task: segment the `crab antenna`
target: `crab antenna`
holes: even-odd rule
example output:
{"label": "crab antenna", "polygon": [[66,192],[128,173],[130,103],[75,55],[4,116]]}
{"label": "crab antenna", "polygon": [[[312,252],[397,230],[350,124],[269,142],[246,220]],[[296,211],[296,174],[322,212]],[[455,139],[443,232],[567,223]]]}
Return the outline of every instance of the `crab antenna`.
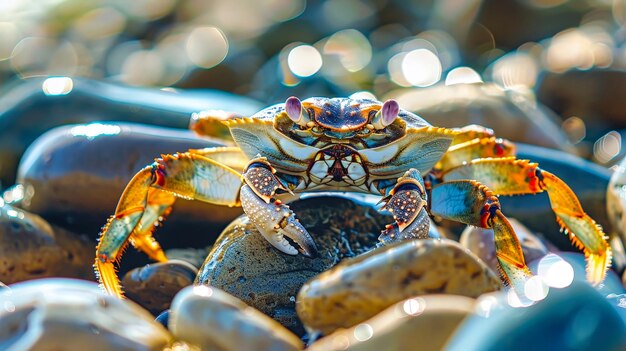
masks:
{"label": "crab antenna", "polygon": [[370,123],[377,129],[382,129],[391,124],[397,118],[399,111],[399,104],[394,99],[389,99],[383,103],[382,107],[376,114]]}
{"label": "crab antenna", "polygon": [[285,105],[285,110],[290,119],[299,125],[306,126],[309,121],[303,108],[300,100],[296,96],[291,96],[286,100]]}

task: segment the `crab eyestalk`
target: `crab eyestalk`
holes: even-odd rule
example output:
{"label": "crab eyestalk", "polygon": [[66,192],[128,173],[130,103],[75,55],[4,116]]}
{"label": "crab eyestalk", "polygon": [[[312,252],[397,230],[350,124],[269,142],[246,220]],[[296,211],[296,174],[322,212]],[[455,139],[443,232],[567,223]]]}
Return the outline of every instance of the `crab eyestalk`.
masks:
{"label": "crab eyestalk", "polygon": [[291,96],[286,100],[285,105],[285,111],[291,120],[297,124],[301,126],[306,127],[310,119],[308,115],[302,105],[301,101],[295,96]]}
{"label": "crab eyestalk", "polygon": [[381,108],[372,119],[371,124],[378,130],[383,129],[387,126],[393,123],[394,120],[398,117],[399,109],[399,105],[394,99],[389,99],[383,103],[383,105]]}

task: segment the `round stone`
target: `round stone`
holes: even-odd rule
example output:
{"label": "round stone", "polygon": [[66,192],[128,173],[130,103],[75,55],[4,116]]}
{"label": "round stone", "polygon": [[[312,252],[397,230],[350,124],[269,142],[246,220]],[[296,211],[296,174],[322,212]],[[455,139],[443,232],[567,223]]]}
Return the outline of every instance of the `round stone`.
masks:
{"label": "round stone", "polygon": [[151,312],[156,315],[169,308],[172,300],[176,294],[183,288],[192,284],[197,273],[197,269],[187,262],[178,260],[171,260],[164,263],[149,264],[145,266],[134,269],[126,273],[122,280],[122,286],[124,287],[126,296]]}
{"label": "round stone", "polygon": [[343,197],[331,196],[319,196],[293,202],[290,206],[314,239],[320,254],[314,258],[308,258],[301,255],[292,256],[283,253],[271,246],[248,220],[246,216],[242,216],[229,225],[219,237],[198,275],[196,283],[217,287],[237,297],[249,305],[272,317],[298,334],[303,334],[304,331],[295,313],[296,296],[301,286],[310,278],[329,269],[345,258],[354,256],[372,249],[376,244],[381,229],[393,220],[391,216],[379,213],[373,205]]}
{"label": "round stone", "polygon": [[7,284],[38,278],[49,277],[66,277],[90,280],[95,280],[92,266],[95,250],[95,244],[85,237],[77,235],[61,228],[51,225],[40,217],[28,212],[5,204],[0,209],[0,280]]}
{"label": "round stone", "polygon": [[367,253],[345,261],[310,280],[302,287],[298,295],[296,307],[298,315],[306,327],[308,331],[319,331],[326,335],[339,328],[352,327],[370,318],[398,301],[412,297],[430,294],[452,294],[470,297],[477,297],[484,293],[501,289],[502,283],[495,273],[488,268],[483,262],[456,242],[446,239],[424,239],[399,242],[373,250]]}

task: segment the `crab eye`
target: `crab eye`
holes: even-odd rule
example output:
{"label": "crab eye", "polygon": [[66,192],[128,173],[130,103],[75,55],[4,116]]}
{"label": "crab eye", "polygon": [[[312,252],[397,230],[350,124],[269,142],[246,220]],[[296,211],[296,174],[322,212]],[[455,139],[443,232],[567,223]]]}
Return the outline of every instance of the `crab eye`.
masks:
{"label": "crab eye", "polygon": [[377,129],[383,129],[387,126],[393,123],[398,116],[399,112],[399,107],[398,103],[394,100],[391,99],[384,102],[381,108],[371,120],[371,124]]}
{"label": "crab eye", "polygon": [[298,122],[301,118],[302,107],[301,102],[297,97],[293,96],[291,96],[286,100],[285,105],[285,110],[287,114],[294,122]]}

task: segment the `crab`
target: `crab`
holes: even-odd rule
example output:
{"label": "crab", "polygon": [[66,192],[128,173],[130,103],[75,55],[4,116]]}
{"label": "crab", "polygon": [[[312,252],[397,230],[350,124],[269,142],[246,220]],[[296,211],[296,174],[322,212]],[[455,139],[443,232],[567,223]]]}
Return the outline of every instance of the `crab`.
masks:
{"label": "crab", "polygon": [[475,126],[453,129],[434,127],[418,116],[401,108],[395,100],[379,101],[364,99],[314,97],[302,101],[296,97],[289,97],[285,102],[264,109],[249,118],[239,116],[207,118],[208,123],[226,125],[236,146],[210,148],[163,155],[137,173],[124,190],[115,212],[103,227],[96,251],[95,270],[104,290],[123,298],[123,291],[116,273],[115,266],[128,242],[158,262],[168,260],[152,233],[170,212],[177,197],[192,199],[229,206],[242,206],[249,219],[272,246],[288,255],[302,254],[314,259],[317,251],[315,241],[284,200],[295,193],[326,191],[346,191],[381,195],[382,209],[391,212],[395,221],[383,228],[379,240],[382,245],[395,241],[429,237],[430,216],[434,216],[494,230],[496,251],[503,279],[520,293],[532,275],[525,262],[519,242],[499,203],[498,195],[517,195],[547,192],[558,223],[574,244],[585,252],[587,259],[587,279],[594,284],[602,283],[611,260],[611,249],[600,226],[584,212],[575,194],[562,180],[529,161],[516,159],[514,144],[495,137],[490,129]]}

